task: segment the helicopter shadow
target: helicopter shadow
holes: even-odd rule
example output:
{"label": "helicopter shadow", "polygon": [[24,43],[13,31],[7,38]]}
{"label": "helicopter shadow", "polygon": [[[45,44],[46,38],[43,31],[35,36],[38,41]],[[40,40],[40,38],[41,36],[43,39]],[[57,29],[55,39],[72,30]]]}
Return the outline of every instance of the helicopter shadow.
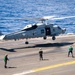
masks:
{"label": "helicopter shadow", "polygon": [[70,45],[74,44],[74,42],[64,42],[62,43],[51,43],[41,44],[37,44],[33,46],[30,46],[24,48],[28,48],[41,47],[59,47],[63,46]]}
{"label": "helicopter shadow", "polygon": [[16,49],[22,49],[29,48],[42,47],[59,47],[63,46],[70,45],[74,44],[74,42],[64,42],[62,43],[52,43],[40,44],[36,44],[33,46],[22,47],[18,48],[13,48]]}
{"label": "helicopter shadow", "polygon": [[42,47],[60,47],[68,45],[71,45],[75,43],[73,42],[64,42],[62,43],[52,43],[40,44],[36,44],[33,46],[29,46],[16,48],[11,49],[1,48],[0,49],[1,50],[7,51],[10,52],[16,52],[15,49],[24,49],[29,48]]}
{"label": "helicopter shadow", "polygon": [[17,52],[13,49],[12,49],[0,48],[0,50],[2,50],[10,52]]}

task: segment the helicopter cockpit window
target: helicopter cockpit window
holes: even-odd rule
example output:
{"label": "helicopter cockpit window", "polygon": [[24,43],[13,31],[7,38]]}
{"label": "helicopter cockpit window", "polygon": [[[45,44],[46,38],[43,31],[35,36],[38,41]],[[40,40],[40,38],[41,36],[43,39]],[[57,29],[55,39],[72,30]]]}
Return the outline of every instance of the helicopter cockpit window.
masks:
{"label": "helicopter cockpit window", "polygon": [[58,25],[58,29],[62,29],[59,27]]}
{"label": "helicopter cockpit window", "polygon": [[35,25],[33,25],[30,27],[24,29],[21,31],[28,30],[32,30],[37,28],[37,27],[36,23]]}
{"label": "helicopter cockpit window", "polygon": [[55,25],[55,26],[52,27],[56,28],[61,29],[59,26]]}

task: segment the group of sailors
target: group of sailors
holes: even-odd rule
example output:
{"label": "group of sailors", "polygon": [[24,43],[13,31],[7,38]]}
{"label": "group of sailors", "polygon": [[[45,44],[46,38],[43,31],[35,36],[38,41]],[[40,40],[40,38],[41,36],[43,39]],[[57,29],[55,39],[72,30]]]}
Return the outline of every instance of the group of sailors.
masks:
{"label": "group of sailors", "polygon": [[[68,49],[68,58],[70,55],[71,54],[74,59],[73,52],[73,47],[71,45]],[[40,48],[39,53],[39,60],[43,60],[43,52],[42,48]],[[8,60],[8,55],[5,55],[4,59],[5,65],[4,63],[4,68],[7,68],[7,62],[9,59]]]}

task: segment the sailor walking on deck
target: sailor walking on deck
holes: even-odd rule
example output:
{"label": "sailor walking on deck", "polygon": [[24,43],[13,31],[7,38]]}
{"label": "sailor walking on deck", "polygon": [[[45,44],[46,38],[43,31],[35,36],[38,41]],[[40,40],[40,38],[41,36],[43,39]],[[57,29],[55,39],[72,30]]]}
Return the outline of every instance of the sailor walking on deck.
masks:
{"label": "sailor walking on deck", "polygon": [[8,60],[8,55],[5,55],[4,60],[4,64],[5,62],[4,67],[7,68],[7,62],[9,59]]}
{"label": "sailor walking on deck", "polygon": [[74,57],[73,54],[73,47],[71,45],[68,50],[69,50],[68,53],[68,58],[70,54],[71,52],[72,57]]}

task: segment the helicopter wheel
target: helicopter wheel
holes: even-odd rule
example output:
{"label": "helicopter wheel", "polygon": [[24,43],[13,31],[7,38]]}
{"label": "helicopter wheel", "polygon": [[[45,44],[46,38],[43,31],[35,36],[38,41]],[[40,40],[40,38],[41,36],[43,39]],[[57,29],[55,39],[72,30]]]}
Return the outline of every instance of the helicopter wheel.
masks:
{"label": "helicopter wheel", "polygon": [[27,42],[26,40],[25,44],[29,44],[28,40]]}
{"label": "helicopter wheel", "polygon": [[52,38],[52,40],[55,40],[56,39],[54,35]]}
{"label": "helicopter wheel", "polygon": [[42,38],[44,39],[45,41],[47,37],[46,36]]}

